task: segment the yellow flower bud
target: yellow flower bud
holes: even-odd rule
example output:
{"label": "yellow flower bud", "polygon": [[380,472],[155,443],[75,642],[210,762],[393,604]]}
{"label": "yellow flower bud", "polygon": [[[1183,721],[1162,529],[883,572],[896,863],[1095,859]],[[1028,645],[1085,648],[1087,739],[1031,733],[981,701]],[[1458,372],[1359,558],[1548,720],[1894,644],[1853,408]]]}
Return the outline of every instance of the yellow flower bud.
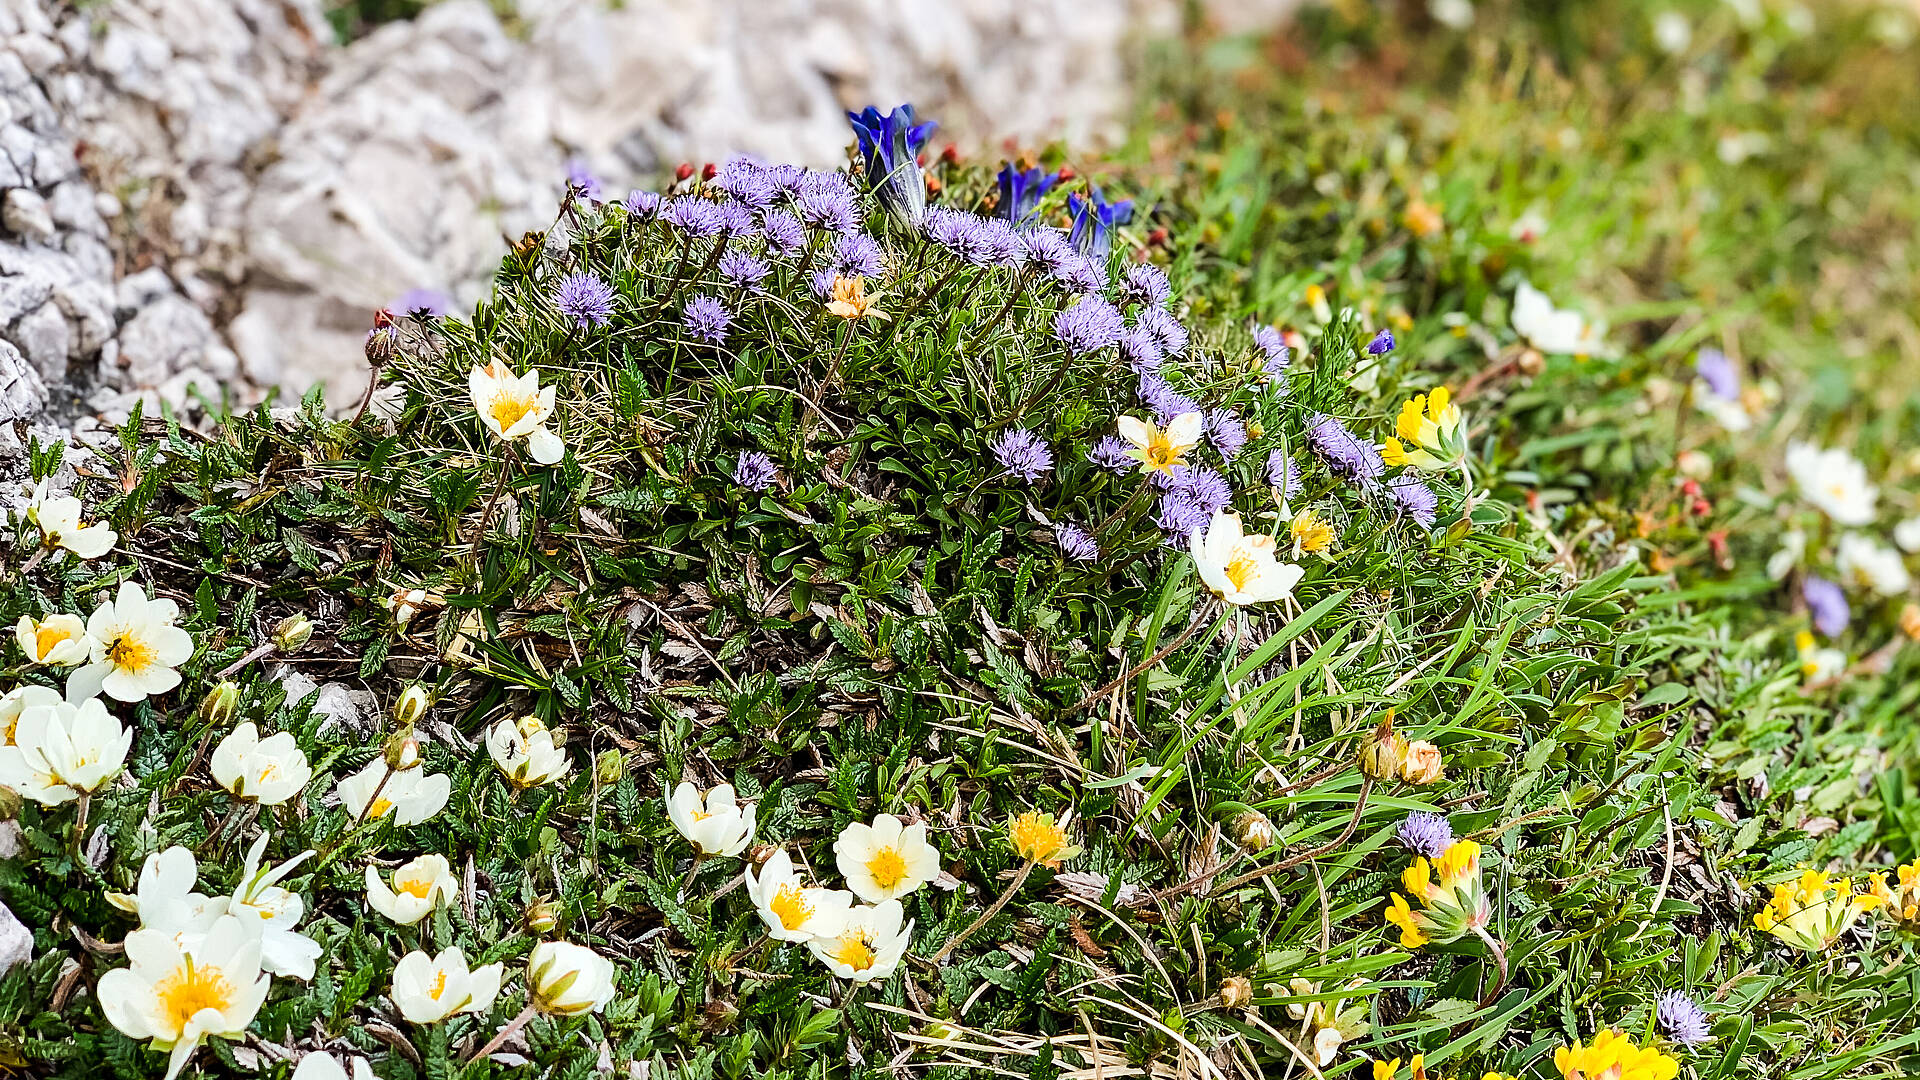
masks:
{"label": "yellow flower bud", "polygon": [[240,691],[238,685],[230,681],[223,681],[209,690],[198,707],[197,716],[203,722],[211,726],[225,726],[231,722],[236,714]]}
{"label": "yellow flower bud", "polygon": [[295,614],[281,621],[272,633],[272,641],[280,652],[288,654],[296,653],[304,647],[310,639],[313,631],[313,624],[305,615]]}

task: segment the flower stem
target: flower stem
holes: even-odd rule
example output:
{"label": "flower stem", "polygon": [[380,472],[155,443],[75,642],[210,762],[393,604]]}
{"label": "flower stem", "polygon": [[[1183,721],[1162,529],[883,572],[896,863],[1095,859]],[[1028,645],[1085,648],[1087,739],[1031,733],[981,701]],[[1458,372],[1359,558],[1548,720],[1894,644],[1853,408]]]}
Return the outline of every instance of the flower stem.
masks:
{"label": "flower stem", "polygon": [[1213,605],[1209,600],[1198,609],[1192,622],[1171,642],[1118,678],[1095,690],[1079,703],[1068,709],[1066,715],[1076,713],[1095,703],[1116,688],[1126,683],[1166,659],[1186,643],[1211,617]]}
{"label": "flower stem", "polygon": [[250,664],[273,653],[278,647],[274,642],[270,641],[259,645],[214,675],[215,682],[224,681]]}
{"label": "flower stem", "polygon": [[687,891],[694,881],[700,867],[706,857],[705,853],[696,848],[693,861],[685,877],[682,881],[675,896],[684,896]]}
{"label": "flower stem", "polygon": [[467,1059],[466,1064],[470,1065],[486,1058],[515,1033],[525,1026],[537,1012],[537,1006],[530,1001],[525,1008],[495,1034],[487,1043]]}
{"label": "flower stem", "polygon": [[1497,977],[1493,987],[1484,994],[1479,1003],[1480,1007],[1485,1008],[1494,1002],[1505,987],[1509,974],[1507,958],[1503,945],[1488,932],[1484,927],[1476,925],[1472,930],[1489,947],[1497,966]]}
{"label": "flower stem", "polygon": [[507,443],[506,454],[497,485],[484,510],[476,526],[470,548],[470,556],[477,559],[485,536],[488,524],[499,501],[508,485],[516,458],[516,454],[512,443]]}
{"label": "flower stem", "polygon": [[1024,884],[1036,864],[1031,858],[1024,863],[1007,889],[982,914],[944,945],[931,958],[930,963],[936,967],[956,948],[970,936],[998,914]]}
{"label": "flower stem", "polygon": [[366,803],[353,822],[356,827],[365,822],[374,805],[378,802],[383,791],[396,771],[389,763],[379,782],[370,794]]}
{"label": "flower stem", "polygon": [[91,802],[91,792],[79,792],[76,804],[76,816],[71,850],[74,861],[79,862],[83,857],[82,851]]}

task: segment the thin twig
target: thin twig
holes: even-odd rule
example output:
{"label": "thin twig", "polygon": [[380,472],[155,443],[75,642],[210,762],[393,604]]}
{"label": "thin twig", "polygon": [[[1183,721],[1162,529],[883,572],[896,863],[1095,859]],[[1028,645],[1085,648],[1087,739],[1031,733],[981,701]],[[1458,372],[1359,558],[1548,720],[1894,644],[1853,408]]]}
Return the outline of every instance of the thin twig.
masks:
{"label": "thin twig", "polygon": [[1212,606],[1209,602],[1201,607],[1192,623],[1170,643],[1120,677],[1097,689],[1080,702],[1067,710],[1065,715],[1076,713],[1095,703],[1107,694],[1163,661],[1187,642],[1211,618]]}
{"label": "thin twig", "polygon": [[1033,860],[1026,860],[1009,886],[998,899],[970,924],[946,943],[930,958],[930,963],[936,967],[956,948],[970,936],[999,913],[1024,884],[1036,864]]}

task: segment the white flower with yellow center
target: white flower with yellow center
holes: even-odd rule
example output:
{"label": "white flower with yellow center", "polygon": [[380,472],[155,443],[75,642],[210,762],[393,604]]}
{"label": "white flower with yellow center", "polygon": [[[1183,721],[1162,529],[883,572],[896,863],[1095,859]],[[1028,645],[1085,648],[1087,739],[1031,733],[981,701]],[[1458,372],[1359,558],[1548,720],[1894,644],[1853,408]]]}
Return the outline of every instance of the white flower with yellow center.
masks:
{"label": "white flower with yellow center", "polygon": [[429,774],[420,766],[393,771],[390,777],[384,760],[376,758],[363,769],[339,782],[337,789],[342,805],[353,820],[375,820],[391,814],[394,825],[404,827],[428,820],[444,808],[450,794],[450,781],[445,774]]}
{"label": "white flower with yellow center", "polygon": [[380,876],[376,867],[369,865],[365,871],[365,884],[369,906],[399,925],[413,925],[455,896],[459,889],[447,859],[439,854],[429,854],[417,857],[393,870],[391,888]]}
{"label": "white flower with yellow center", "polygon": [[545,426],[554,409],[555,387],[540,388],[538,371],[531,370],[517,377],[504,363],[494,361],[472,369],[469,380],[471,401],[483,425],[505,443],[525,439],[532,459],[543,466],[558,463],[564,455],[563,441]]}
{"label": "white flower with yellow center", "polygon": [[1800,669],[1805,683],[1810,686],[1821,686],[1839,678],[1847,671],[1848,663],[1846,653],[1836,648],[1819,646],[1812,632],[1802,630],[1796,636],[1796,647]]}
{"label": "white flower with yellow center", "polygon": [[924,822],[905,826],[897,816],[882,813],[875,816],[871,825],[854,822],[848,824],[837,837],[834,846],[837,867],[849,887],[858,897],[870,903],[878,903],[908,895],[939,874],[939,853],[927,840],[927,827]]}
{"label": "white flower with yellow center", "polygon": [[34,684],[24,684],[0,696],[0,745],[13,745],[18,721],[25,708],[37,705],[55,705],[65,700],[60,693],[50,688]]}
{"label": "white flower with yellow center", "polygon": [[89,619],[87,628],[92,663],[75,670],[68,680],[68,698],[88,698],[102,692],[119,701],[131,703],[169,691],[181,682],[176,668],[194,655],[193,637],[175,624],[179,616],[178,604],[168,599],[149,599],[139,584],[124,581],[114,599],[102,602]]}
{"label": "white flower with yellow center", "polygon": [[1576,311],[1556,308],[1546,295],[1524,281],[1518,286],[1512,307],[1511,320],[1515,331],[1541,353],[1581,357],[1607,355],[1603,326],[1589,323]]}
{"label": "white flower with yellow center", "polygon": [[527,960],[526,982],[532,1005],[550,1015],[568,1016],[588,1012],[601,1012],[614,995],[616,979],[613,962],[586,947],[566,942],[544,941],[534,947]]}
{"label": "white flower with yellow center", "polygon": [[1870,524],[1875,519],[1878,490],[1869,480],[1864,465],[1843,448],[1824,449],[1805,443],[1789,443],[1784,460],[1785,467],[1804,498],[1839,524],[1857,526]]}
{"label": "white flower with yellow center", "polygon": [[239,724],[214,748],[209,766],[216,782],[237,800],[257,802],[267,806],[278,805],[299,794],[311,780],[312,774],[306,756],[291,733],[283,731],[261,740],[256,724],[250,721]]}
{"label": "white flower with yellow center", "polygon": [[1127,415],[1118,416],[1117,424],[1118,435],[1133,447],[1127,455],[1139,461],[1141,473],[1157,472],[1170,475],[1183,464],[1185,455],[1199,443],[1204,433],[1205,416],[1198,412],[1187,412],[1174,417],[1163,430],[1151,421]]}
{"label": "white flower with yellow center", "polygon": [[191,849],[176,845],[147,856],[132,894],[106,892],[105,899],[116,907],[139,918],[141,929],[167,934],[183,949],[193,948],[218,919],[227,913],[227,897],[210,897],[197,891],[197,861]]}
{"label": "white flower with yellow center", "polygon": [[53,614],[40,621],[23,614],[15,627],[16,639],[30,664],[69,667],[85,663],[91,652],[85,624],[76,614]]}
{"label": "white flower with yellow center", "polygon": [[462,948],[454,945],[433,958],[423,951],[413,951],[400,960],[394,970],[390,997],[405,1019],[417,1024],[433,1024],[459,1013],[487,1013],[498,995],[503,976],[503,964],[495,963],[470,970]]}
{"label": "white flower with yellow center", "polygon": [[65,701],[24,708],[15,727],[13,744],[0,748],[0,783],[24,797],[46,805],[57,805],[97,791],[122,771],[133,735],[95,698],[76,706]]}
{"label": "white flower with yellow center", "polygon": [[1190,544],[1191,554],[1202,582],[1218,597],[1230,604],[1240,606],[1277,600],[1288,596],[1305,572],[1298,565],[1278,562],[1273,537],[1265,535],[1248,536],[1244,533],[1240,518],[1229,510],[1216,511],[1208,527],[1194,536]]}
{"label": "white flower with yellow center", "polygon": [[83,519],[83,507],[80,500],[69,495],[50,496],[47,480],[42,480],[21,516],[41,531],[43,544],[50,549],[59,548],[69,551],[82,560],[96,559],[110,552],[118,541],[117,533],[105,524],[88,524]]}
{"label": "white flower with yellow center", "polygon": [[910,945],[913,921],[902,924],[903,908],[898,900],[888,899],[874,906],[856,906],[850,910],[835,934],[811,939],[807,946],[815,956],[836,975],[859,984],[889,977],[898,966]]}
{"label": "white flower with yellow center", "polygon": [[151,1040],[154,1048],[170,1052],[167,1080],[178,1075],[196,1048],[208,1037],[242,1040],[268,993],[270,977],[260,970],[260,936],[249,931],[237,917],[219,917],[196,946],[183,949],[170,934],[155,930],[137,929],[127,936],[124,948],[132,966],[107,972],[100,980],[96,991],[103,1013],[114,1027],[131,1038]]}
{"label": "white flower with yellow center", "polygon": [[751,840],[755,829],[755,803],[738,803],[734,788],[729,783],[717,785],[703,797],[691,782],[681,782],[667,800],[670,821],[702,856],[734,856],[743,851]]}
{"label": "white flower with yellow center", "polygon": [[756,872],[750,868],[746,871],[744,881],[746,890],[771,937],[778,941],[805,942],[816,936],[830,936],[837,933],[841,922],[852,905],[853,895],[843,890],[832,890],[808,885],[797,873],[787,852],[783,848],[776,850]]}
{"label": "white flower with yellow center", "polygon": [[1838,542],[1836,565],[1842,578],[1854,585],[1884,597],[1897,596],[1907,591],[1912,580],[1900,552],[1863,535],[1850,533],[1842,536]]}
{"label": "white flower with yellow center", "polygon": [[227,912],[253,927],[261,937],[262,968],[273,975],[310,981],[323,948],[318,942],[294,930],[304,915],[304,903],[299,895],[277,884],[316,852],[309,849],[273,867],[262,867],[262,859],[271,834],[262,832],[248,852],[239,886],[227,903]]}
{"label": "white flower with yellow center", "polygon": [[564,751],[557,745],[554,736],[536,716],[528,715],[516,721],[504,718],[488,729],[485,740],[490,756],[510,783],[517,788],[525,789],[549,783],[566,775],[571,763]]}
{"label": "white flower with yellow center", "polygon": [[378,1080],[366,1058],[357,1056],[348,1058],[352,1068],[351,1077],[345,1066],[331,1054],[323,1051],[315,1051],[304,1055],[291,1073],[290,1080]]}
{"label": "white flower with yellow center", "polygon": [[1396,437],[1388,437],[1379,449],[1386,464],[1393,467],[1409,466],[1428,471],[1446,471],[1458,466],[1466,454],[1464,418],[1458,406],[1452,403],[1447,387],[1437,387],[1429,394],[1417,394],[1405,401],[1396,421]]}

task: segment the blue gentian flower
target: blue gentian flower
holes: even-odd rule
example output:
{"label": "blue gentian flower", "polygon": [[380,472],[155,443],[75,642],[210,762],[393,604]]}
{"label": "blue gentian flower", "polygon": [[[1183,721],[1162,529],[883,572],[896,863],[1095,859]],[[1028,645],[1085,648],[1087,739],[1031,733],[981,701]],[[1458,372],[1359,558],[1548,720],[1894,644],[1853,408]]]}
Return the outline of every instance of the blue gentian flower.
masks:
{"label": "blue gentian flower", "polygon": [[1068,202],[1072,218],[1069,240],[1072,246],[1083,255],[1103,263],[1111,249],[1111,233],[1113,229],[1130,221],[1132,214],[1132,200],[1126,200],[1110,203],[1104,201],[1098,189],[1090,189],[1090,196],[1084,200],[1077,195],[1069,195]]}
{"label": "blue gentian flower", "polygon": [[1034,216],[1041,200],[1047,191],[1060,181],[1058,174],[1044,171],[1038,168],[1017,171],[1011,162],[1006,162],[998,174],[999,198],[995,208],[996,215],[1016,225],[1023,224]]}
{"label": "blue gentian flower", "polygon": [[1371,339],[1365,348],[1367,354],[1375,357],[1383,355],[1393,350],[1396,346],[1396,341],[1391,329],[1382,329]]}
{"label": "blue gentian flower", "polygon": [[909,104],[903,104],[884,116],[873,105],[858,113],[848,112],[864,162],[866,181],[871,191],[897,222],[908,229],[917,228],[925,209],[926,195],[925,179],[916,159],[936,126],[934,122],[915,124],[914,108]]}

